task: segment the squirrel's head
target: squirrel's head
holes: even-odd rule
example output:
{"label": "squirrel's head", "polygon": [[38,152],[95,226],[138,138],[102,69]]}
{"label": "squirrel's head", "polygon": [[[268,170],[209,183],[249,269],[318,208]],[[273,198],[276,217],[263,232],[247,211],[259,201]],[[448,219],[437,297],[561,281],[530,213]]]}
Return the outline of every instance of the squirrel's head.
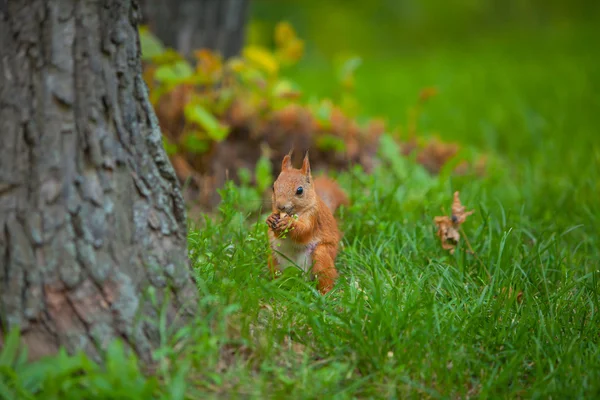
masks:
{"label": "squirrel's head", "polygon": [[301,169],[296,169],[292,167],[291,154],[286,155],[282,162],[281,172],[273,185],[272,203],[273,207],[273,212],[284,212],[289,215],[300,214],[314,207],[317,201],[312,179],[308,153],[305,155]]}

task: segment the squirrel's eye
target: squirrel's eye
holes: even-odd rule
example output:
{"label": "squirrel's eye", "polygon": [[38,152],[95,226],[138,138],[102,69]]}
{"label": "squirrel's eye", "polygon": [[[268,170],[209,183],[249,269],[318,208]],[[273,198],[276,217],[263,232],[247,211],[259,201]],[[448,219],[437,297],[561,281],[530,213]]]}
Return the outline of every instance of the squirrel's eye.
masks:
{"label": "squirrel's eye", "polygon": [[301,186],[299,187],[298,187],[296,191],[296,195],[301,195],[303,192],[303,187]]}
{"label": "squirrel's eye", "polygon": [[272,185],[272,190],[274,193],[275,188],[274,190],[274,185]]}

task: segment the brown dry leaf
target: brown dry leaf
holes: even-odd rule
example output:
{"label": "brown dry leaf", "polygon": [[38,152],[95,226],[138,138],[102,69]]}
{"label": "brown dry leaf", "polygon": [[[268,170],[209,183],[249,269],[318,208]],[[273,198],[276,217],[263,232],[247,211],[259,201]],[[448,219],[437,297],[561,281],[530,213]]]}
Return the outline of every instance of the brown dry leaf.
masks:
{"label": "brown dry leaf", "polygon": [[438,216],[434,218],[434,222],[438,227],[437,236],[441,239],[442,248],[446,250],[450,250],[451,255],[454,251],[454,249],[460,238],[460,235],[453,223],[451,218],[447,216]]}
{"label": "brown dry leaf", "polygon": [[[523,301],[523,291],[519,291],[516,296],[516,300],[518,304],[521,304]],[[514,291],[512,287],[509,287],[507,296],[508,298],[512,298],[514,293]],[[503,287],[500,292],[500,293],[505,294],[506,292],[506,287]]]}
{"label": "brown dry leaf", "polygon": [[197,62],[197,71],[202,73],[207,78],[214,80],[218,80],[221,76],[223,68],[222,60],[220,56],[214,52],[208,49],[201,49],[193,52]]}
{"label": "brown dry leaf", "polygon": [[193,168],[181,154],[175,154],[170,157],[170,159],[173,167],[175,171],[177,176],[181,181],[185,181],[189,176],[195,176],[196,172]]}
{"label": "brown dry leaf", "polygon": [[417,156],[417,162],[425,167],[430,173],[435,174],[439,173],[443,166],[458,153],[459,149],[458,145],[454,143],[446,143],[434,138],[426,144],[426,146],[420,150]]}
{"label": "brown dry leaf", "polygon": [[465,222],[466,218],[475,211],[466,211],[466,208],[461,203],[459,197],[459,193],[458,191],[454,193],[454,198],[452,206],[452,216],[435,216],[434,221],[438,228],[437,235],[440,239],[443,249],[448,250],[453,254],[456,246],[460,239],[460,235],[458,230],[461,224]]}
{"label": "brown dry leaf", "polygon": [[177,140],[183,132],[185,126],[184,109],[186,104],[188,104],[193,94],[193,88],[189,85],[178,85],[170,91],[161,96],[154,108],[162,130],[171,140]]}
{"label": "brown dry leaf", "polygon": [[371,139],[376,140],[382,135],[386,132],[386,125],[384,120],[380,119],[373,119],[368,124],[366,133],[367,137]]}
{"label": "brown dry leaf", "polygon": [[426,102],[426,101],[435,96],[439,93],[438,92],[437,88],[433,87],[425,87],[427,88],[423,88],[419,94],[419,101],[422,103]]}
{"label": "brown dry leaf", "polygon": [[521,291],[519,291],[516,298],[517,302],[517,303],[521,304],[523,301],[523,292]]}
{"label": "brown dry leaf", "polygon": [[143,72],[142,75],[143,79],[148,87],[148,90],[153,90],[154,88],[154,77],[157,67],[154,65],[148,65],[143,68]]}
{"label": "brown dry leaf", "polygon": [[479,157],[475,164],[475,169],[476,173],[480,176],[484,176],[486,174],[488,158],[487,155],[484,155]]}
{"label": "brown dry leaf", "polygon": [[417,140],[414,137],[403,143],[401,143],[401,152],[403,156],[409,156],[413,151],[417,150],[418,146]]}
{"label": "brown dry leaf", "polygon": [[465,222],[466,218],[474,213],[474,210],[466,211],[466,207],[461,204],[459,197],[459,193],[458,191],[454,193],[454,197],[452,207],[452,221],[456,220],[456,224],[459,225]]}
{"label": "brown dry leaf", "polygon": [[459,175],[464,175],[468,173],[470,168],[470,167],[469,163],[465,160],[461,160],[456,166],[453,171],[454,174]]}

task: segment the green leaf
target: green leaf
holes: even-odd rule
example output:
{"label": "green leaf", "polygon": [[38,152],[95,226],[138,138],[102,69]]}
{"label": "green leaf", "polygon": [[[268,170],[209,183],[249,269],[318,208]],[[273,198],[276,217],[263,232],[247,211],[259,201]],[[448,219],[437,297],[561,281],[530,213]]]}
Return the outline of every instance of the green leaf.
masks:
{"label": "green leaf", "polygon": [[18,327],[13,327],[10,331],[6,339],[3,350],[0,354],[0,366],[4,366],[11,367],[16,359],[17,353],[19,349],[19,345],[20,333]]}
{"label": "green leaf", "polygon": [[279,69],[279,64],[277,60],[274,56],[272,52],[267,49],[260,46],[248,46],[243,49],[243,55],[246,60],[260,68],[264,71],[271,75],[276,75]]}
{"label": "green leaf", "polygon": [[216,113],[220,114],[220,115],[224,114],[231,105],[234,99],[234,93],[232,89],[228,88],[224,88],[220,90],[219,95],[215,102],[213,106]]}
{"label": "green leaf", "polygon": [[8,400],[16,398],[15,394],[14,393],[10,388],[3,380],[1,376],[0,377],[0,399],[4,400]]}
{"label": "green leaf", "polygon": [[188,132],[182,139],[182,144],[185,148],[187,150],[193,153],[202,153],[206,152],[209,148],[209,142],[205,139],[202,138],[202,132]]}
{"label": "green leaf", "polygon": [[50,370],[55,368],[55,366],[45,360],[27,365],[26,368],[21,369],[17,372],[19,372],[20,379],[22,383],[22,387],[26,390],[30,392],[36,392],[43,386],[44,382],[50,371]]}
{"label": "green leaf", "polygon": [[261,193],[265,190],[271,185],[272,181],[272,167],[271,163],[269,159],[263,155],[258,159],[255,169],[255,177],[259,193]]}
{"label": "green leaf", "polygon": [[112,382],[110,378],[111,377],[108,373],[107,375],[99,375],[90,377],[90,386],[94,388],[94,390],[103,393],[109,393],[113,392],[113,396],[115,391],[114,382]]}
{"label": "green leaf", "polygon": [[185,399],[187,373],[190,368],[190,362],[186,360],[178,369],[175,375],[169,383],[169,389],[170,399],[175,400],[181,400]]}
{"label": "green leaf", "polygon": [[379,149],[380,155],[383,160],[388,162],[391,166],[391,170],[397,177],[399,181],[405,181],[408,176],[409,162],[406,157],[402,156],[399,146],[389,134],[381,135]]}
{"label": "green leaf", "polygon": [[332,150],[338,152],[342,152],[346,150],[346,145],[342,138],[329,134],[325,134],[317,137],[316,144],[318,148],[324,151],[328,151]]}
{"label": "green leaf", "polygon": [[106,368],[108,373],[117,375],[121,374],[125,372],[126,361],[123,344],[118,340],[113,340],[109,345],[107,350],[106,357]]}
{"label": "green leaf", "polygon": [[339,70],[339,77],[340,81],[344,86],[348,87],[352,87],[354,83],[354,75],[356,70],[362,63],[362,59],[359,57],[351,57],[342,64]]}
{"label": "green leaf", "polygon": [[174,63],[180,61],[185,61],[182,55],[176,51],[172,49],[165,49],[163,53],[157,54],[152,57],[152,62],[157,65],[169,64]]}
{"label": "green leaf", "polygon": [[340,68],[340,76],[342,76],[343,77],[354,73],[358,67],[362,64],[362,58],[360,57],[355,56],[350,58],[343,63]]}
{"label": "green leaf", "polygon": [[251,175],[250,171],[247,168],[243,167],[238,169],[237,173],[241,184],[246,186],[250,184],[251,180]]}
{"label": "green leaf", "polygon": [[23,347],[19,353],[16,360],[14,364],[15,368],[18,368],[27,365],[28,355],[28,349],[27,347]]}
{"label": "green leaf", "polygon": [[150,60],[164,53],[165,51],[164,47],[157,37],[152,34],[149,29],[145,26],[141,26],[139,29],[140,42],[141,46],[141,56],[143,61]]}
{"label": "green leaf", "polygon": [[282,79],[276,82],[272,90],[273,96],[278,97],[297,97],[301,95],[301,91],[298,85],[291,81]]}
{"label": "green leaf", "polygon": [[168,84],[177,84],[182,82],[193,75],[193,70],[189,63],[185,61],[181,60],[180,61],[167,65],[163,65],[158,68],[155,73],[155,79],[160,82]]}
{"label": "green leaf", "polygon": [[184,110],[186,119],[199,125],[206,130],[210,138],[216,141],[221,141],[226,138],[229,133],[229,127],[220,124],[218,120],[201,105],[197,101],[186,105]]}
{"label": "green leaf", "polygon": [[168,155],[172,155],[177,153],[178,149],[177,145],[169,140],[166,136],[162,136],[163,146],[165,150]]}
{"label": "green leaf", "polygon": [[320,102],[315,106],[314,115],[317,120],[323,127],[327,129],[331,127],[331,120],[332,106],[330,102],[325,100]]}

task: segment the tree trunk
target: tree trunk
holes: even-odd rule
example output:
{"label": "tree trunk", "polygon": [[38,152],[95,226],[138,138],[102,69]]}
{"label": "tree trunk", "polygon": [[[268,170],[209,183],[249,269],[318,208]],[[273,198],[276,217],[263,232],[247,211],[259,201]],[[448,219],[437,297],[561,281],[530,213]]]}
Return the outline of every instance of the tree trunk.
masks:
{"label": "tree trunk", "polygon": [[141,0],[144,22],[148,24],[153,33],[164,43],[168,46],[176,49],[181,53],[189,57],[195,49],[208,48],[216,51],[226,58],[238,55],[243,46],[245,25],[248,15],[248,8],[249,0]]}
{"label": "tree trunk", "polygon": [[169,321],[174,321],[175,313],[190,312],[195,304],[196,292],[187,264],[185,209],[176,177],[162,146],[161,134],[141,76],[140,48],[137,27],[140,11],[135,1],[127,0],[9,0],[0,6],[0,276],[0,338],[11,326],[19,326],[32,359],[55,352],[62,345],[70,352],[81,349],[96,359],[111,339],[120,338],[144,360],[150,360],[151,350],[158,342],[158,328],[153,322],[157,313],[148,296],[148,288],[155,288],[156,295],[171,298],[168,314]]}

